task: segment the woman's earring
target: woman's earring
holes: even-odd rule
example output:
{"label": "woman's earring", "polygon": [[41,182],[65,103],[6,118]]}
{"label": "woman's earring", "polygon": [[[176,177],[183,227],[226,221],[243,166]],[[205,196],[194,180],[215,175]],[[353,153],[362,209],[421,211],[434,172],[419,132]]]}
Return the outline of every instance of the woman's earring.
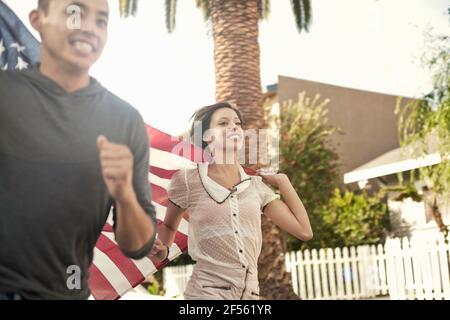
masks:
{"label": "woman's earring", "polygon": [[210,135],[206,135],[203,137],[203,141],[208,143],[212,141],[212,137]]}

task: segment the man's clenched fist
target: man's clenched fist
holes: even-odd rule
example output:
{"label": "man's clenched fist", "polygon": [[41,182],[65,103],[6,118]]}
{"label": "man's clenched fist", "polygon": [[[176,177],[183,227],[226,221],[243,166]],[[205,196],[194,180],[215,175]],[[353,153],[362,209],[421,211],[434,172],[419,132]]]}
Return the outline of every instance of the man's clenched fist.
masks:
{"label": "man's clenched fist", "polygon": [[97,139],[97,145],[99,152],[100,164],[104,181],[110,194],[115,201],[120,202],[125,202],[130,200],[135,195],[132,183],[133,171],[133,155],[127,146],[109,142],[105,136],[100,135]]}

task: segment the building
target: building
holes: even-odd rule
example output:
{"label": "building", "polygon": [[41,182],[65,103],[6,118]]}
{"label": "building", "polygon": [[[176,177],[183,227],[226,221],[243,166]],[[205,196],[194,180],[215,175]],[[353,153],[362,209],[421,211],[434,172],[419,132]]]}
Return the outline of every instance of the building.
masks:
{"label": "building", "polygon": [[[343,182],[351,188],[363,188],[369,186],[375,191],[380,185],[397,185],[397,173],[405,174],[407,171],[423,166],[435,165],[441,161],[440,154],[431,151],[427,157],[420,159],[415,159],[411,152],[399,147],[397,123],[399,119],[395,113],[398,96],[349,88],[282,76],[279,76],[279,82],[275,85],[269,86],[266,96],[266,103],[275,104],[279,107],[281,113],[283,104],[289,100],[296,101],[300,92],[304,92],[310,99],[319,94],[322,99],[329,99],[328,110],[328,119],[331,125],[340,129],[344,134],[335,133],[330,139],[340,158]],[[408,235],[420,232],[436,232],[437,228],[436,224],[430,215],[423,202],[415,202],[409,199],[399,202],[394,200],[395,192],[389,194],[388,205],[390,209],[391,221],[395,235],[399,236]],[[441,199],[441,212],[443,212],[444,223],[450,224],[450,207],[446,206],[445,199]],[[402,104],[410,102],[412,98],[402,97]]]}

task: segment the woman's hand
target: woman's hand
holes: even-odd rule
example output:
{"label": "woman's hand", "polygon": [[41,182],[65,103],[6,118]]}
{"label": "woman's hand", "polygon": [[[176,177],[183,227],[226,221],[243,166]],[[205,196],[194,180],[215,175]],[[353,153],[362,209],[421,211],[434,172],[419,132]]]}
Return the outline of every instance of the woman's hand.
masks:
{"label": "woman's hand", "polygon": [[289,180],[286,174],[280,173],[276,173],[273,169],[273,168],[268,167],[270,168],[261,168],[257,170],[256,171],[257,175],[261,176],[264,182],[267,184],[278,187],[278,186],[286,181],[290,181]]}
{"label": "woman's hand", "polygon": [[162,241],[158,238],[156,238],[153,246],[150,253],[150,257],[154,257],[159,261],[164,261],[168,254],[168,247],[162,243]]}
{"label": "woman's hand", "polygon": [[282,229],[300,240],[305,241],[312,239],[313,233],[307,212],[301,200],[286,174],[278,174],[270,168],[266,168],[257,170],[257,174],[261,176],[264,182],[278,187],[280,193],[284,200],[274,200],[267,205],[264,210],[264,214],[278,226]]}

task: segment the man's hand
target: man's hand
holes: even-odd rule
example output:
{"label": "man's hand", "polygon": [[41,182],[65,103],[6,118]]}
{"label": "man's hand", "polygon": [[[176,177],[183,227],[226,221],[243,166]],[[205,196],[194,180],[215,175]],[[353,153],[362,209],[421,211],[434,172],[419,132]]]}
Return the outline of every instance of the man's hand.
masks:
{"label": "man's hand", "polygon": [[115,201],[120,203],[129,202],[135,195],[132,183],[133,171],[133,155],[127,146],[109,142],[105,136],[100,135],[97,139],[97,146],[99,150],[99,156],[103,179],[111,196]]}

